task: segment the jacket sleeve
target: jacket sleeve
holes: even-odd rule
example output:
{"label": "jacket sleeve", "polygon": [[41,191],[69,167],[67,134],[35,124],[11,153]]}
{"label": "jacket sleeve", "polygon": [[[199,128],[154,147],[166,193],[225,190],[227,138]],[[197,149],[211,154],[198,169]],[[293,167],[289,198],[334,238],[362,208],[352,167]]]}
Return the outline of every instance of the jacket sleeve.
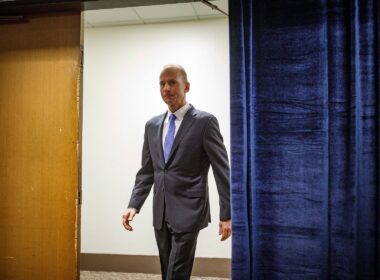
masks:
{"label": "jacket sleeve", "polygon": [[142,161],[140,170],[137,173],[135,183],[129,203],[127,208],[135,208],[139,212],[149,194],[154,181],[154,171],[151,158],[149,146],[148,135],[148,124],[145,126],[144,141],[142,153]]}
{"label": "jacket sleeve", "polygon": [[223,142],[223,138],[220,132],[218,122],[216,118],[213,115],[209,120],[208,124],[205,131],[203,141],[203,145],[206,152],[211,163],[219,195],[220,216],[220,220],[223,221],[229,220],[231,217],[230,200],[230,171],[227,153]]}

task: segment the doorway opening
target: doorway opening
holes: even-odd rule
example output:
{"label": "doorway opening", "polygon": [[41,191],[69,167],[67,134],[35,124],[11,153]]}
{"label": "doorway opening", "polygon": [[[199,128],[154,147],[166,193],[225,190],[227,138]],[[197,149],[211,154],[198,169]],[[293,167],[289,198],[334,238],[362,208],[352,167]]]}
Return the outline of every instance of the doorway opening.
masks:
{"label": "doorway opening", "polygon": [[[134,232],[128,232],[122,227],[121,216],[127,206],[137,172],[140,166],[145,123],[152,117],[163,113],[167,109],[160,96],[158,81],[159,74],[163,66],[170,63],[180,64],[186,69],[191,87],[186,99],[196,108],[210,112],[217,117],[227,150],[230,150],[229,76],[228,17],[200,2],[85,11],[84,16],[85,29],[84,34],[83,104],[82,159],[81,253],[81,270],[102,270],[106,271],[159,273],[158,256],[152,224],[152,194],[148,198],[141,212],[134,219]],[[209,185],[212,221],[208,228],[202,230],[198,239],[196,258],[207,259],[221,268],[220,273],[216,275],[201,267],[197,268],[197,260],[195,261],[194,272],[205,276],[229,276],[230,241],[220,243],[218,235],[219,208],[217,190],[212,172],[209,173]],[[228,0],[211,1],[224,11],[228,11]]]}

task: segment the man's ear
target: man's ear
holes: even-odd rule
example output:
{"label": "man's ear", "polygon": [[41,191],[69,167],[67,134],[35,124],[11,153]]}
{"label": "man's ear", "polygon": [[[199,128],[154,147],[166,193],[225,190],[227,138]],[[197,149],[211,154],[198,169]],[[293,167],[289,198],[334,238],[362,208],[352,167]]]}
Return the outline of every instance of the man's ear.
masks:
{"label": "man's ear", "polygon": [[190,89],[190,84],[188,81],[185,85],[185,93],[187,93]]}

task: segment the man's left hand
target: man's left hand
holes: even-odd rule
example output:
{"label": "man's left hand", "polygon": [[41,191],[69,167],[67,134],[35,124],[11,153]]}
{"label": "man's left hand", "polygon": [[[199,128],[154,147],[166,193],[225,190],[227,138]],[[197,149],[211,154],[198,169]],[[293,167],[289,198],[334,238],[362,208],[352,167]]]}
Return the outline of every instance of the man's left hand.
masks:
{"label": "man's left hand", "polygon": [[226,220],[228,221],[220,221],[219,224],[219,235],[221,235],[221,239],[219,240],[223,241],[227,239],[231,236],[232,231],[231,224],[231,220]]}

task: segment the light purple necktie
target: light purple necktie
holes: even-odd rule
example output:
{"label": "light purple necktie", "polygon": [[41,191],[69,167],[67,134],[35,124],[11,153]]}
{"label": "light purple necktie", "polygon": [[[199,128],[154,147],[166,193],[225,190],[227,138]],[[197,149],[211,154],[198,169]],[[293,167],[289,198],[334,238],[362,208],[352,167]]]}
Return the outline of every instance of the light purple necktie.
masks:
{"label": "light purple necktie", "polygon": [[166,163],[168,159],[173,145],[175,133],[175,122],[176,116],[173,114],[172,113],[169,117],[169,127],[165,138],[164,145],[164,155],[165,163]]}

